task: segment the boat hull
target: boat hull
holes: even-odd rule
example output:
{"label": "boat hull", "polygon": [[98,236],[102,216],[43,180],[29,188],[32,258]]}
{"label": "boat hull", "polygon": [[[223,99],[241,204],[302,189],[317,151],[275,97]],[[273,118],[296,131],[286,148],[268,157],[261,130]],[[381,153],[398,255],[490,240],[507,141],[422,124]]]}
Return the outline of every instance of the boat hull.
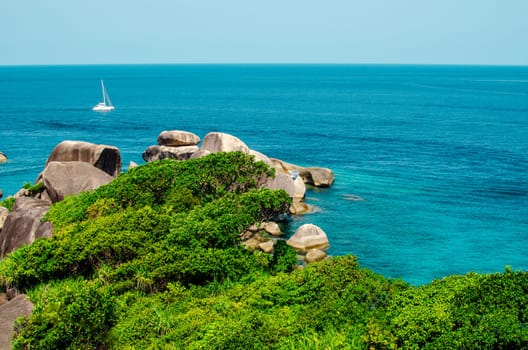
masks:
{"label": "boat hull", "polygon": [[109,106],[102,104],[98,104],[92,108],[93,111],[104,112],[111,111],[115,109],[115,107],[113,106]]}

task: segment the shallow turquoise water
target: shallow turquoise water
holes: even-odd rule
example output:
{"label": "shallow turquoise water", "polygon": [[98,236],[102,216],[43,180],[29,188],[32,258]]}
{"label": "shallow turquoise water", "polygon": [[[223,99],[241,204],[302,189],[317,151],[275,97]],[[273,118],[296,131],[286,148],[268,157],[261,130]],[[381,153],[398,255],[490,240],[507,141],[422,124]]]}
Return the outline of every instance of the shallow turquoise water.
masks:
{"label": "shallow turquoise water", "polygon": [[[9,163],[0,165],[0,186],[6,194],[13,194],[25,181],[34,182],[55,144],[66,139],[109,144],[120,148],[125,166],[132,160],[142,164],[141,153],[155,142],[160,131],[170,129],[189,130],[202,137],[210,131],[222,131],[238,136],[254,149],[292,163],[331,167],[337,176],[333,188],[310,191],[306,200],[317,207],[316,213],[292,220],[292,229],[305,222],[318,223],[327,233],[331,242],[330,254],[356,254],[363,265],[390,277],[401,277],[412,283],[421,284],[449,274],[502,271],[506,265],[526,271],[528,266],[528,67],[305,65],[158,65],[154,66],[90,66],[0,67],[0,149],[9,156]],[[107,114],[93,113],[89,108],[99,101],[102,77],[116,107],[114,112]]]}

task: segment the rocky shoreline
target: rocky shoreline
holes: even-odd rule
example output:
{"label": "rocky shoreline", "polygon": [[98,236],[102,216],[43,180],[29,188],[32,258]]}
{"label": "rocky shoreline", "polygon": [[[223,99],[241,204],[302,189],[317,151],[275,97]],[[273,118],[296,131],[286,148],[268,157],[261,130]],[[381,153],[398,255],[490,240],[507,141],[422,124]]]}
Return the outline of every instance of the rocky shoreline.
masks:
{"label": "rocky shoreline", "polygon": [[[119,175],[122,165],[121,154],[117,147],[90,143],[81,141],[63,141],[54,148],[46,162],[45,167],[36,180],[34,185],[19,190],[14,197],[14,204],[11,211],[0,206],[0,259],[21,246],[29,244],[41,237],[49,238],[54,234],[51,223],[41,221],[52,204],[62,200],[67,196],[93,190],[112,181]],[[289,210],[292,215],[301,215],[310,212],[311,206],[304,201],[307,186],[324,187],[332,186],[334,179],[334,175],[331,169],[316,167],[303,167],[268,157],[260,152],[251,149],[242,141],[236,137],[225,133],[213,132],[206,135],[201,143],[200,137],[189,132],[177,130],[161,131],[157,140],[158,144],[148,147],[142,154],[144,161],[149,162],[168,158],[182,161],[202,157],[212,153],[238,151],[248,155],[253,155],[257,161],[262,161],[275,169],[275,177],[266,179],[258,186],[273,189],[283,189],[293,200]],[[298,252],[298,259],[308,263],[324,259],[326,255],[325,250],[329,245],[328,238],[322,229],[312,224],[307,224],[298,228],[286,242]],[[285,235],[276,222],[266,222],[258,226],[254,225],[241,234],[242,244],[249,249],[259,250],[272,255],[276,240],[285,240]],[[11,320],[19,310],[18,316],[26,316],[31,309],[31,305],[25,297],[20,298],[13,289],[0,294],[0,320]],[[12,331],[12,323],[6,322],[0,324],[0,334]],[[20,307],[14,304],[17,300],[22,303]],[[137,166],[132,163],[129,167]]]}
{"label": "rocky shoreline", "polygon": [[[51,204],[62,200],[67,196],[95,189],[110,182],[119,175],[122,165],[120,152],[117,147],[90,143],[81,141],[63,141],[54,148],[47,160],[44,169],[37,178],[33,186],[19,190],[14,197],[15,201],[12,213],[0,206],[0,258],[19,247],[41,237],[51,237],[53,229],[49,223],[39,221],[48,210]],[[237,137],[225,133],[211,132],[205,136],[200,146],[200,137],[192,133],[178,130],[161,131],[157,139],[158,144],[148,147],[142,154],[144,161],[149,162],[164,159],[186,160],[202,157],[212,153],[237,151],[254,156],[256,160],[261,161],[275,169],[275,177],[267,179],[258,186],[273,189],[283,189],[292,199],[290,214],[301,215],[310,212],[311,208],[305,201],[306,186],[325,187],[331,186],[335,179],[331,169],[318,167],[303,167],[272,158],[250,148]]]}

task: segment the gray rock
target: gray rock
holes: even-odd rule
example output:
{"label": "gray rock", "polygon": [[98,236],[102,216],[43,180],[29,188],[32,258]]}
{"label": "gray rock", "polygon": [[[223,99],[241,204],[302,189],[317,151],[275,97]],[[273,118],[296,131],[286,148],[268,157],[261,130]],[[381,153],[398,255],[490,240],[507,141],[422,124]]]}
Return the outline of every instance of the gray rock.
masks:
{"label": "gray rock", "polygon": [[289,210],[291,214],[296,215],[301,215],[306,214],[312,212],[312,207],[308,204],[304,202],[296,200],[294,200],[290,206]]}
{"label": "gray rock", "polygon": [[15,200],[13,210],[6,218],[4,225],[0,233],[0,258],[4,256],[8,253],[24,245],[32,243],[38,238],[48,236],[49,224],[40,221],[50,207],[50,202],[44,200],[27,197],[21,197]]}
{"label": "gray rock", "polygon": [[9,210],[7,208],[3,207],[0,206],[0,231],[1,231],[4,225],[6,219],[9,214]]}
{"label": "gray rock", "polygon": [[143,152],[142,157],[146,162],[150,162],[163,159],[168,159],[185,160],[190,159],[192,155],[198,151],[198,146],[187,146],[175,147],[154,145],[149,147]]}
{"label": "gray rock", "polygon": [[119,149],[113,146],[96,144],[80,141],[63,141],[56,146],[48,158],[46,165],[53,161],[80,161],[89,163],[114,177],[115,177],[121,172],[122,161]]}
{"label": "gray rock", "polygon": [[313,262],[320,261],[326,258],[327,254],[323,251],[319,249],[310,249],[307,253],[305,257],[304,256],[304,261],[307,263],[311,263]]}
{"label": "gray rock", "polygon": [[328,187],[332,185],[335,180],[334,174],[332,170],[327,168],[317,167],[303,167],[289,163],[283,161],[275,158],[270,158],[273,166],[277,171],[288,172],[299,172],[300,177],[303,179],[304,183],[312,185],[318,187]]}
{"label": "gray rock", "polygon": [[265,155],[257,151],[250,149],[249,152],[249,154],[254,156],[255,157],[255,161],[261,161],[270,166],[274,166],[273,165],[270,159]]}
{"label": "gray rock", "polygon": [[311,249],[323,249],[329,247],[329,242],[326,233],[322,229],[315,225],[311,224],[304,224],[295,231],[294,235],[286,243],[298,251],[307,251]]}
{"label": "gray rock", "polygon": [[53,204],[54,203],[63,200],[65,196],[71,195],[93,190],[112,181],[114,178],[98,168],[88,163],[79,161],[59,162],[49,162],[44,170],[37,179],[36,182],[43,182],[47,195]]}
{"label": "gray rock", "polygon": [[169,131],[162,131],[159,135],[157,139],[159,145],[164,146],[186,146],[197,145],[200,141],[200,137],[190,132],[177,130],[173,130]]}
{"label": "gray rock", "polygon": [[276,222],[270,221],[268,222],[263,222],[260,226],[260,228],[267,232],[269,234],[273,236],[279,236],[282,234],[281,230],[279,226]]}
{"label": "gray rock", "polygon": [[259,249],[268,254],[272,253],[274,249],[274,243],[272,240],[268,240],[270,241],[263,242],[258,245]]}
{"label": "gray rock", "polygon": [[287,192],[290,197],[294,198],[296,191],[296,187],[294,181],[290,176],[286,174],[281,172],[277,172],[274,179],[269,178],[263,185],[262,187],[273,189],[281,189]]}
{"label": "gray rock", "polygon": [[237,137],[224,133],[212,132],[207,134],[204,139],[200,148],[200,152],[206,154],[220,152],[229,152],[240,151],[248,155],[250,151],[247,145]]}
{"label": "gray rock", "polygon": [[0,350],[9,350],[12,346],[12,337],[14,329],[14,324],[15,320],[21,317],[27,317],[31,315],[33,308],[33,304],[29,300],[26,295],[21,294],[8,302],[0,306]]}
{"label": "gray rock", "polygon": [[295,200],[299,200],[299,201],[304,199],[306,192],[306,186],[302,178],[301,177],[297,177],[293,182],[294,182],[294,188],[293,199]]}
{"label": "gray rock", "polygon": [[259,246],[260,243],[262,243],[260,240],[255,237],[252,237],[242,242],[242,245],[248,249],[254,251],[252,250],[256,250]]}
{"label": "gray rock", "polygon": [[303,179],[305,183],[310,184],[317,187],[329,187],[334,183],[335,179],[333,171],[331,169],[318,167],[307,167],[300,171],[300,175]]}

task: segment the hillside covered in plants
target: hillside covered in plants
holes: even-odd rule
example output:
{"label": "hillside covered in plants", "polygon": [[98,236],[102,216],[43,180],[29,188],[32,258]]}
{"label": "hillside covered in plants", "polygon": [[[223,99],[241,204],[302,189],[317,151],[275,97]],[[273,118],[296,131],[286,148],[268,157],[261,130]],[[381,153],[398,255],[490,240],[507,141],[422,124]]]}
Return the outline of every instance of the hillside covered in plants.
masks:
{"label": "hillside covered in plants", "polygon": [[167,160],[152,162],[133,169],[97,190],[70,197],[53,205],[46,217],[54,226],[54,235],[18,249],[0,261],[0,281],[4,287],[27,293],[35,306],[31,317],[17,322],[14,349],[398,349],[528,349],[528,273],[515,271],[485,275],[472,273],[464,276],[450,276],[423,286],[411,286],[400,280],[393,280],[361,267],[354,256],[335,257],[297,269],[297,254],[282,240],[276,241],[273,254],[249,250],[240,244],[242,233],[251,225],[274,219],[288,224],[287,211],[291,201],[286,192],[260,188],[263,179],[274,174],[267,165],[239,152],[215,154],[182,162]]}

